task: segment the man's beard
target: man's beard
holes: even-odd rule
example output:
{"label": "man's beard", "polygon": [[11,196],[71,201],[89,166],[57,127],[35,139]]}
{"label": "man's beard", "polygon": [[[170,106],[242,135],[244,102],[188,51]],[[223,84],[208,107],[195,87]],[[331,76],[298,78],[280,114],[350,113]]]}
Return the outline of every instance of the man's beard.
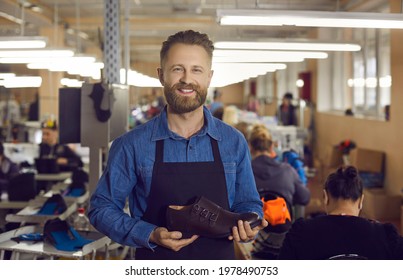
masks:
{"label": "man's beard", "polygon": [[[174,112],[178,114],[182,114],[194,111],[195,110],[205,103],[207,94],[207,89],[204,90],[197,86],[192,84],[183,84],[177,83],[172,86],[166,85],[164,87],[164,93],[165,97],[170,109]],[[181,89],[191,89],[195,91],[195,96],[188,96],[177,94],[176,91]]]}

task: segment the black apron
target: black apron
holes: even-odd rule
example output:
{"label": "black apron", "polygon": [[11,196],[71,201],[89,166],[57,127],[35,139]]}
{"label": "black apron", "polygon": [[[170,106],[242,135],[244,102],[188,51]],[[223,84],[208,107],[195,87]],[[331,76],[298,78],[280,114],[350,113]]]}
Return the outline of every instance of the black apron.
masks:
{"label": "black apron", "polygon": [[[225,174],[218,147],[217,141],[211,138],[211,142],[214,158],[214,162],[163,162],[163,155],[164,143],[162,139],[156,142],[156,156],[153,171],[150,193],[148,200],[148,206],[143,217],[143,220],[161,227],[166,227],[166,221],[165,216],[168,205],[188,205],[194,203],[197,196],[204,196],[213,201],[224,209],[229,210],[228,196],[227,192]],[[227,237],[216,239],[200,237],[196,241],[176,252],[159,245],[153,251],[146,248],[140,248],[136,249],[135,258],[138,259],[197,259],[202,260],[235,259],[234,248],[233,241],[229,241]]]}

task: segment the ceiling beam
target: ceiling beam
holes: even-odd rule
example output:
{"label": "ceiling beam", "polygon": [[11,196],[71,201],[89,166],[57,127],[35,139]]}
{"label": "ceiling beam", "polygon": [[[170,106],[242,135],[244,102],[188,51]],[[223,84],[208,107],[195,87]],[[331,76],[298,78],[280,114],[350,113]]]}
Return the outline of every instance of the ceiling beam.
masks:
{"label": "ceiling beam", "polygon": [[[25,22],[33,24],[37,26],[48,26],[48,27],[52,25],[52,19],[42,13],[37,12],[33,11],[30,9],[24,9],[24,12]],[[17,1],[13,0],[2,0],[1,12],[5,13],[16,18],[21,19],[21,8]]]}

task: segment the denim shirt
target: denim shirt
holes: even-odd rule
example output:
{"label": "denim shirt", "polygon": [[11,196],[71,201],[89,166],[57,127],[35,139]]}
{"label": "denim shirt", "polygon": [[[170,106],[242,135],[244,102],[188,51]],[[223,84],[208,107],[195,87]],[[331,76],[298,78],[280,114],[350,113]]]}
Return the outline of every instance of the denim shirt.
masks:
{"label": "denim shirt", "polygon": [[[168,126],[166,108],[157,116],[148,122],[135,128],[116,139],[111,146],[107,165],[90,200],[89,218],[94,227],[119,244],[140,247],[155,248],[155,244],[149,242],[150,233],[158,226],[142,220],[147,207],[147,198],[150,192],[155,156],[156,140],[164,139],[164,162],[205,162],[214,160],[210,141],[210,137],[217,140],[225,172],[229,206],[231,211],[236,213],[255,212],[262,218],[262,205],[256,187],[251,165],[251,160],[248,146],[242,134],[234,128],[213,117],[207,108],[203,107],[205,120],[203,128],[199,132],[188,139],[182,137],[169,130]],[[129,213],[123,211],[128,197]]]}

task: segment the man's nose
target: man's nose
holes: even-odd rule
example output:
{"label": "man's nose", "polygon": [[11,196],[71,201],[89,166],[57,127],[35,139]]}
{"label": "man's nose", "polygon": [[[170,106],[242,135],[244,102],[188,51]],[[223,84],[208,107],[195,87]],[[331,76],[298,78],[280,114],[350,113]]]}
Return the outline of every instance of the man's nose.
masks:
{"label": "man's nose", "polygon": [[180,79],[180,82],[183,83],[187,84],[191,83],[191,76],[188,71],[183,71],[182,75]]}

